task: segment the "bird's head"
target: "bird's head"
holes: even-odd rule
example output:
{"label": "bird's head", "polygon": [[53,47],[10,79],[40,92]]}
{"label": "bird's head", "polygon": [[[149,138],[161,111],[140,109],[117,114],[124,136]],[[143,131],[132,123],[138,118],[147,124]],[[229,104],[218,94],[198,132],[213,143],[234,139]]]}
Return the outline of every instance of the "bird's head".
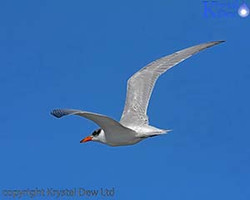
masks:
{"label": "bird's head", "polygon": [[90,135],[81,140],[80,143],[84,143],[90,141],[94,141],[103,142],[104,140],[104,131],[102,129],[98,129],[96,130]]}

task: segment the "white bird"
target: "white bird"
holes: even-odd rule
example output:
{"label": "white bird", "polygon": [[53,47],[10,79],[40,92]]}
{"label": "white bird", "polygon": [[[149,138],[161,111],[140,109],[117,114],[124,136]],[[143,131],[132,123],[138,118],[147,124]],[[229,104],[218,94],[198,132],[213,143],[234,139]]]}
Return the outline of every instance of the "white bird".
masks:
{"label": "white bird", "polygon": [[205,43],[190,47],[161,58],[149,64],[134,74],[127,82],[127,92],[125,106],[121,118],[119,122],[107,116],[90,112],[71,109],[56,109],[51,112],[51,114],[58,118],[67,115],[78,115],[93,121],[101,127],[96,130],[90,135],[81,140],[80,143],[90,141],[100,142],[112,146],[119,146],[136,144],[146,138],[161,135],[169,132],[171,130],[164,130],[149,125],[147,113],[147,109],[151,94],[156,81],[159,77],[162,74],[174,66],[195,54],[205,49],[223,42],[225,41],[214,41]]}

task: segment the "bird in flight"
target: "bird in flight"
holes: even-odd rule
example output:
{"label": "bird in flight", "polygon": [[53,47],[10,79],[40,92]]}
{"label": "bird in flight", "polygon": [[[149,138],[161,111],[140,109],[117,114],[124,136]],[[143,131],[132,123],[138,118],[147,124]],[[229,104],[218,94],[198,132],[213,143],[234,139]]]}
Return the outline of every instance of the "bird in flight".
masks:
{"label": "bird in flight", "polygon": [[98,142],[112,146],[116,146],[133,145],[147,138],[168,133],[171,130],[160,129],[150,125],[147,114],[147,109],[151,94],[155,84],[159,76],[174,66],[195,54],[203,50],[223,42],[225,41],[213,41],[194,46],[181,50],[152,62],[131,76],[127,82],[127,90],[125,106],[121,118],[119,122],[107,116],[100,114],[80,110],[70,109],[56,109],[51,112],[51,114],[58,118],[67,115],[77,115],[88,119],[101,126],[91,134],[80,141],[81,144],[90,141]]}

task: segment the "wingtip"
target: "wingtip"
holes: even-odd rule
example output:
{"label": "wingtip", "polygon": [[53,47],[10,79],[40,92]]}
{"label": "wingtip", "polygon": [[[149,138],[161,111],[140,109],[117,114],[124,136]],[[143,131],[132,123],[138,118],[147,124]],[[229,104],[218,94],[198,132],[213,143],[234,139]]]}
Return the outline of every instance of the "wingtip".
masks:
{"label": "wingtip", "polygon": [[51,111],[50,114],[57,118],[63,117],[62,116],[60,110],[61,109],[55,109]]}
{"label": "wingtip", "polygon": [[210,43],[219,44],[227,41],[225,40],[217,40],[219,41],[214,41]]}
{"label": "wingtip", "polygon": [[217,41],[212,41],[205,43],[206,47],[207,48],[217,45],[221,43],[225,42],[225,40],[219,40]]}
{"label": "wingtip", "polygon": [[218,43],[222,43],[227,41],[226,40],[219,40]]}

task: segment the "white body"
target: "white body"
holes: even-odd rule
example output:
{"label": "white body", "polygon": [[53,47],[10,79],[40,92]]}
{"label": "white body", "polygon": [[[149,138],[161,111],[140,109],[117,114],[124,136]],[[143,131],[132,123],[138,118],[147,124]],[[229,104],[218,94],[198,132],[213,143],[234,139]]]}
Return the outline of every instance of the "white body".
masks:
{"label": "white body", "polygon": [[[171,130],[166,130],[158,129],[154,127],[149,126],[145,126],[143,127],[127,127],[130,129],[124,129],[124,131],[122,131],[116,134],[115,133],[113,137],[107,137],[111,134],[109,132],[105,133],[102,129],[97,141],[101,142],[102,143],[107,144],[111,146],[117,146],[132,145],[137,143],[141,141],[146,138],[162,134],[169,132]],[[96,140],[94,139],[93,139],[94,141]]]}

